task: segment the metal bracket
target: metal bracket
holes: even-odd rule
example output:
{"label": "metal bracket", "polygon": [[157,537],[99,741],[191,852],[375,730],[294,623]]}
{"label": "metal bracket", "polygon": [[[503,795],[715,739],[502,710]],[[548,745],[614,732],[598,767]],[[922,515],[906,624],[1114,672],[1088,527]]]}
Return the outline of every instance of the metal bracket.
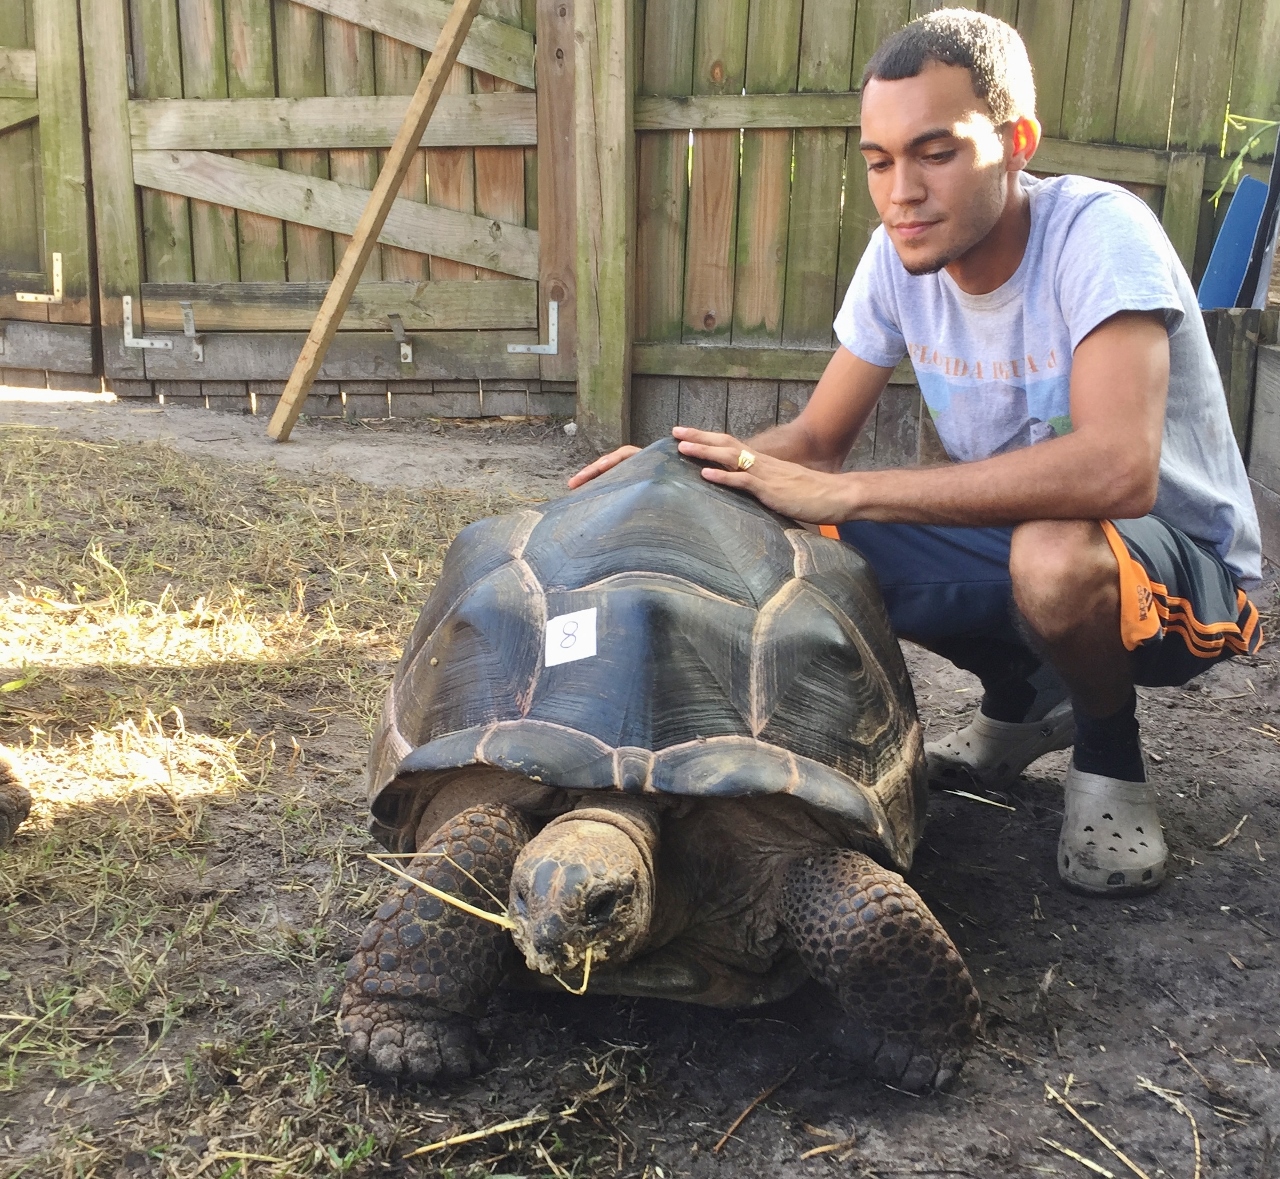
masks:
{"label": "metal bracket", "polygon": [[412,342],[407,337],[402,318],[398,313],[392,313],[388,316],[395,339],[399,345],[400,361],[404,364],[412,364],[414,351]]}
{"label": "metal bracket", "polygon": [[194,361],[198,363],[204,363],[204,337],[196,334],[194,315],[191,302],[186,301],[179,301],[182,316],[184,336],[192,340],[192,348]]}
{"label": "metal bracket", "polygon": [[558,355],[558,302],[553,300],[548,302],[548,342],[544,344],[507,344],[507,353],[535,354],[540,355]]}
{"label": "metal bracket", "polygon": [[123,314],[124,347],[129,348],[171,350],[173,346],[172,341],[165,339],[147,339],[139,337],[135,338],[133,330],[132,296],[126,295],[122,296]]}
{"label": "metal bracket", "polygon": [[16,299],[20,302],[55,305],[63,304],[63,261],[61,252],[53,252],[52,260],[53,294],[25,292],[16,292]]}

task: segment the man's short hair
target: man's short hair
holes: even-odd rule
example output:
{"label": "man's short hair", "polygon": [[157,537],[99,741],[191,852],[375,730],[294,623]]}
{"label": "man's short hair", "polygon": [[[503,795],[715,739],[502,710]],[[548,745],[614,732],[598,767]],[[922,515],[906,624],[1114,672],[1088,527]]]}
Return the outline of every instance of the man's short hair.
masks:
{"label": "man's short hair", "polygon": [[1022,39],[1010,25],[994,17],[970,10],[953,8],[937,10],[920,17],[887,38],[873,54],[862,76],[863,89],[871,79],[890,81],[918,76],[927,63],[934,62],[967,68],[976,95],[986,101],[996,126],[1035,113],[1035,88],[1031,65]]}

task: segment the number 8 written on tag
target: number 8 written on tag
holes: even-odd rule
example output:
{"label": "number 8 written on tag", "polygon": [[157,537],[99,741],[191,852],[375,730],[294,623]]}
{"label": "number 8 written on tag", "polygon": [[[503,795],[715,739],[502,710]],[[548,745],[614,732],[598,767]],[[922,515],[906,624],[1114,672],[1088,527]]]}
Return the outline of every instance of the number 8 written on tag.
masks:
{"label": "number 8 written on tag", "polygon": [[548,619],[546,626],[544,664],[548,667],[595,656],[597,652],[596,639],[597,607],[593,607]]}

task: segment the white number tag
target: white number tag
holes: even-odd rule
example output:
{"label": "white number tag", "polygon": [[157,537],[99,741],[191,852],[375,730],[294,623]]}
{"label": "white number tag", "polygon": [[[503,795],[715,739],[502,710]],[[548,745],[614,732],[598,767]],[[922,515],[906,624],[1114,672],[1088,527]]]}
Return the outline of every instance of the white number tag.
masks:
{"label": "white number tag", "polygon": [[597,607],[573,612],[549,619],[546,626],[545,663],[547,667],[595,656],[597,652],[596,645],[596,625]]}

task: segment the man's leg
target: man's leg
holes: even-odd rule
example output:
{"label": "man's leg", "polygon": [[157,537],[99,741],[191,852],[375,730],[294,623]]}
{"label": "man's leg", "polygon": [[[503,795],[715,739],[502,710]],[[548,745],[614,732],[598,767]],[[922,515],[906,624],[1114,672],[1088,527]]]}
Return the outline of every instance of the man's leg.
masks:
{"label": "man's leg", "polygon": [[925,747],[933,784],[999,789],[1009,784],[1032,762],[1044,754],[1071,745],[1074,725],[1065,685],[1041,654],[1032,651],[1012,619],[1012,587],[1009,571],[1012,528],[968,528],[850,522],[839,526],[838,537],[857,548],[875,569],[895,632],[937,653],[982,680],[982,703],[970,724]]}
{"label": "man's leg", "polygon": [[1076,705],[1092,716],[1109,716],[1127,703],[1134,691],[1130,657],[1121,640],[1119,589],[1116,559],[1097,521],[1036,521],[1022,524],[1012,531],[1009,566],[1015,604],[1034,641],[1067,682]]}

